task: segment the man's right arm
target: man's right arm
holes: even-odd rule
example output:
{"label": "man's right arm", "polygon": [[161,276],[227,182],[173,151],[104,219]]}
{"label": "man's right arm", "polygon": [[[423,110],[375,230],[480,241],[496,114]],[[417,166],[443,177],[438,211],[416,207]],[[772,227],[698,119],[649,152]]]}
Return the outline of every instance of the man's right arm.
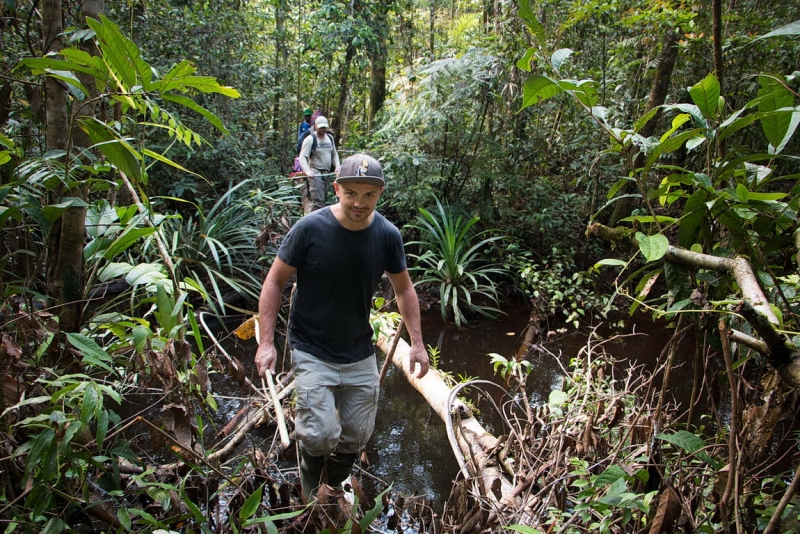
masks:
{"label": "man's right arm", "polygon": [[266,376],[267,372],[274,372],[277,359],[277,354],[274,342],[275,325],[280,308],[283,289],[286,283],[296,270],[276,256],[263,285],[259,300],[259,345],[255,357],[256,368],[259,376]]}
{"label": "man's right arm", "polygon": [[300,164],[302,168],[304,173],[308,176],[314,176],[314,173],[310,166],[309,159],[311,151],[312,141],[312,136],[316,135],[312,130],[311,133],[305,138],[301,147],[299,158]]}

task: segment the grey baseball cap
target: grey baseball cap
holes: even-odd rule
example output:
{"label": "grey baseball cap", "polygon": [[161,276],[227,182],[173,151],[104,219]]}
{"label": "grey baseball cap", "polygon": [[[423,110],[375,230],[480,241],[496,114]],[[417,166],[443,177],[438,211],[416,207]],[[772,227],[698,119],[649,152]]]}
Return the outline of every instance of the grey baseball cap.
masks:
{"label": "grey baseball cap", "polygon": [[385,187],[385,181],[381,165],[376,159],[368,155],[362,153],[351,156],[345,159],[341,164],[336,181],[339,183],[363,183],[380,187]]}

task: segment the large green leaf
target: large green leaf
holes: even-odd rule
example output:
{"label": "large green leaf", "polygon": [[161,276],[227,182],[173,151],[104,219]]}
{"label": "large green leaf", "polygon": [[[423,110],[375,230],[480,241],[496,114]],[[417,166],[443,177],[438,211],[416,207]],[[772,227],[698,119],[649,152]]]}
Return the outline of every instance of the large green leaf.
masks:
{"label": "large green leaf", "polygon": [[593,80],[582,80],[578,81],[574,80],[559,80],[558,84],[561,89],[572,92],[578,99],[582,103],[588,107],[593,107],[599,100],[599,95],[597,91],[596,84]]}
{"label": "large green leaf", "polygon": [[142,85],[146,90],[150,90],[150,83],[152,76],[152,70],[149,64],[141,59],[139,47],[121,32],[116,24],[102,14],[99,21],[94,19],[87,19],[87,25],[96,33],[99,47],[103,57],[117,76],[118,84],[124,92],[131,92],[136,85]]}
{"label": "large green leaf", "polygon": [[551,64],[554,69],[558,72],[565,61],[573,54],[573,50],[568,48],[564,48],[555,51],[551,57]]}
{"label": "large green leaf", "polygon": [[224,126],[222,120],[213,113],[195,102],[190,98],[178,95],[170,94],[162,94],[162,99],[174,102],[190,109],[200,114],[224,134],[227,135],[231,132]]}
{"label": "large green leaf", "polygon": [[796,129],[800,118],[800,110],[793,108],[794,100],[792,93],[781,83],[772,77],[760,76],[758,80],[760,84],[758,106],[759,111],[765,113],[761,120],[762,127],[770,146],[769,153],[774,154],[780,153],[786,145]]}
{"label": "large green leaf", "polygon": [[531,106],[548,99],[562,92],[561,87],[553,80],[543,75],[535,74],[529,77],[525,82],[523,90],[523,101],[521,109]]}
{"label": "large green leaf", "polygon": [[689,91],[691,98],[701,111],[705,117],[711,119],[718,115],[719,100],[721,90],[719,81],[712,72],[707,77],[690,88]]}
{"label": "large green leaf", "polygon": [[533,13],[530,7],[530,0],[518,0],[518,13],[530,30],[540,47],[544,48],[546,44],[545,33],[544,28]]}
{"label": "large green leaf", "polygon": [[140,165],[142,157],[131,145],[117,135],[117,133],[104,123],[92,117],[84,117],[79,119],[79,123],[84,131],[86,131],[95,147],[99,149],[108,160],[112,164],[129,177],[136,181],[141,181],[143,176]]}
{"label": "large green leaf", "polygon": [[757,40],[775,37],[794,35],[800,35],[800,20],[798,20],[781,27],[755,39]]}
{"label": "large green leaf", "polygon": [[699,129],[692,129],[680,133],[656,145],[656,146],[648,155],[644,169],[643,174],[648,174],[650,169],[655,162],[661,155],[675,151],[682,147],[685,142],[693,138],[703,131]]}
{"label": "large green leaf", "polygon": [[635,236],[639,244],[640,251],[648,261],[655,261],[663,257],[667,250],[669,245],[668,239],[663,234],[657,234],[652,236],[648,236],[638,231]]}
{"label": "large green leaf", "polygon": [[678,242],[679,246],[688,249],[695,243],[700,230],[700,226],[704,219],[707,212],[705,203],[707,199],[708,191],[701,189],[693,193],[686,202],[680,222],[678,236]]}
{"label": "large green leaf", "polygon": [[109,354],[92,339],[81,334],[73,333],[67,333],[68,342],[81,353],[83,357],[83,363],[100,367],[110,372],[113,372],[111,365],[114,361]]}
{"label": "large green leaf", "polygon": [[206,93],[218,93],[231,98],[240,98],[240,93],[232,87],[220,85],[215,78],[206,76],[190,76],[183,80],[183,85],[186,87],[190,87]]}
{"label": "large green leaf", "polygon": [[532,47],[528,48],[524,56],[517,61],[516,65],[518,68],[527,72],[531,72],[531,63],[536,53],[536,48]]}
{"label": "large green leaf", "polygon": [[60,203],[43,206],[42,211],[45,218],[49,223],[56,221],[65,212],[72,207],[86,207],[88,204],[83,199],[76,197],[63,197]]}
{"label": "large green leaf", "polygon": [[123,232],[120,236],[115,239],[104,253],[104,257],[108,260],[111,260],[126,250],[141,238],[151,235],[157,231],[154,227],[138,228],[130,227]]}

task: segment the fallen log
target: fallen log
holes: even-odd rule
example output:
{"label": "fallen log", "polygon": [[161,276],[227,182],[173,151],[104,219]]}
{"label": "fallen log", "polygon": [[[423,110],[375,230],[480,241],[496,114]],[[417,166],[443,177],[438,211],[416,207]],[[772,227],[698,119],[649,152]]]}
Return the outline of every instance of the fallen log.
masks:
{"label": "fallen log", "polygon": [[[515,496],[513,483],[503,475],[502,467],[495,452],[498,448],[499,439],[486,431],[463,402],[457,399],[451,400],[451,390],[444,381],[438,370],[431,368],[424,377],[419,378],[409,373],[410,363],[409,358],[410,346],[402,339],[398,342],[392,357],[392,363],[401,370],[408,381],[425,399],[431,407],[447,425],[456,417],[459,424],[454,425],[456,442],[459,450],[453,452],[459,460],[466,459],[466,463],[462,465],[462,474],[474,483],[474,496],[490,504],[493,510],[518,511],[522,504],[522,500]],[[394,334],[390,337],[383,333],[378,338],[377,346],[385,353],[389,354]]]}

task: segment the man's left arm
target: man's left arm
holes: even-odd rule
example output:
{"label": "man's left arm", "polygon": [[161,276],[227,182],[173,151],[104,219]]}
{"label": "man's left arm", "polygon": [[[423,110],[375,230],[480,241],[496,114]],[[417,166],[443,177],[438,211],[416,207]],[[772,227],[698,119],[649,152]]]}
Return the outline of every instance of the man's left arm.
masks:
{"label": "man's left arm", "polygon": [[386,273],[393,286],[399,310],[402,316],[411,341],[410,354],[410,374],[414,375],[415,369],[415,364],[419,363],[419,370],[415,377],[421,378],[426,374],[429,368],[429,362],[428,355],[423,342],[421,331],[420,310],[416,292],[407,270],[394,274]]}
{"label": "man's left arm", "polygon": [[335,142],[332,137],[332,157],[331,161],[333,166],[333,170],[337,175],[340,167],[340,160]]}

